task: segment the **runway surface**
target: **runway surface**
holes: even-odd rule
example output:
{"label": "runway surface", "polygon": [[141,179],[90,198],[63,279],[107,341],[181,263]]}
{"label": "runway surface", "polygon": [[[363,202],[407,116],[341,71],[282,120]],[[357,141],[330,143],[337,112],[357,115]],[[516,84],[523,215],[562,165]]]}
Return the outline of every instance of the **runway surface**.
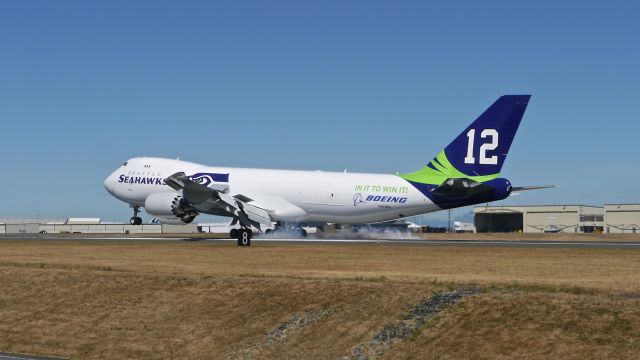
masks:
{"label": "runway surface", "polygon": [[[278,238],[256,237],[251,240],[253,245],[266,244],[324,244],[328,245],[343,244],[371,244],[394,245],[444,246],[465,247],[502,247],[525,248],[593,248],[640,249],[640,242],[590,241],[580,241],[516,240],[432,240],[420,238],[386,238],[382,235],[380,239],[368,238],[332,239],[311,237],[302,239],[296,238]],[[231,239],[210,239],[199,237],[168,237],[156,236],[152,237],[130,236],[82,236],[26,234],[14,235],[0,236],[0,241],[5,240],[62,240],[85,241],[196,241],[235,244],[237,240]]]}

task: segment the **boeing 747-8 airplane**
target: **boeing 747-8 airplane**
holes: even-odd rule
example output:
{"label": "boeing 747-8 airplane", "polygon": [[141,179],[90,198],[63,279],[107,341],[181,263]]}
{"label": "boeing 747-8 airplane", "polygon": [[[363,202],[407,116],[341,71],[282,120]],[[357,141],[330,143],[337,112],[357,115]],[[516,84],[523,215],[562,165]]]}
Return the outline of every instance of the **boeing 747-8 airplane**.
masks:
{"label": "boeing 747-8 airplane", "polygon": [[269,232],[284,228],[294,228],[303,236],[302,226],[331,223],[342,224],[358,224],[382,222],[430,212],[505,199],[515,190],[527,190],[539,187],[513,187],[507,179],[500,177],[500,171],[530,99],[530,95],[505,95],[496,101],[431,161],[418,171],[404,174],[379,174],[213,167],[184,161],[160,158],[133,158],[127,161],[105,180],[104,186],[115,197],[129,204],[135,211],[130,223],[138,225],[143,222],[138,215],[141,207],[163,223],[176,224],[191,223],[200,213],[231,217],[241,228],[230,233],[241,246],[249,246],[254,229]]}

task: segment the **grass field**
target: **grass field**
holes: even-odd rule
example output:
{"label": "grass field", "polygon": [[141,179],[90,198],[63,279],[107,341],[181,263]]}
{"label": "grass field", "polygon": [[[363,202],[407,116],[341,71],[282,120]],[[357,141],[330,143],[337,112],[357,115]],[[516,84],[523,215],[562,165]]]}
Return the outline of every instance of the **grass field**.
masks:
{"label": "grass field", "polygon": [[4,241],[0,242],[0,351],[78,358],[314,358],[338,359],[352,356],[356,347],[369,344],[376,333],[401,319],[417,305],[437,293],[463,288],[480,288],[481,292],[443,309],[418,332],[391,342],[381,354],[368,353],[368,358],[636,358],[640,350],[640,250],[593,249],[475,248],[421,246],[286,244],[255,244],[251,249],[207,242],[45,241]]}

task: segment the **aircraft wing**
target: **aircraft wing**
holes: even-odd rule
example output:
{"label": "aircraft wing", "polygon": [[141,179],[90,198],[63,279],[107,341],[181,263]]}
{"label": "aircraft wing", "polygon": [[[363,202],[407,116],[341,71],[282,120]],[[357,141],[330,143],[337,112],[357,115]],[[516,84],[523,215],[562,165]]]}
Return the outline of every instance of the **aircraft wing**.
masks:
{"label": "aircraft wing", "polygon": [[165,183],[175,190],[182,191],[183,198],[197,210],[206,212],[211,211],[219,213],[222,212],[232,216],[246,226],[253,226],[260,228],[259,224],[271,226],[272,221],[269,210],[257,206],[250,203],[254,200],[241,194],[232,196],[227,194],[229,188],[227,184],[220,184],[214,183],[208,186],[203,185],[190,179],[184,172],[178,172],[165,179]]}

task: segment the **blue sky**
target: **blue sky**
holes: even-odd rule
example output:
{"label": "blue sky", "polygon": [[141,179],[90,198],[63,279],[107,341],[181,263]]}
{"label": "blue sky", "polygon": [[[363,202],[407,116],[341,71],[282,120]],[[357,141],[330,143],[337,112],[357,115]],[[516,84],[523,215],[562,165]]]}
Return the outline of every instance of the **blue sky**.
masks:
{"label": "blue sky", "polygon": [[0,1],[0,121],[2,161],[0,216],[92,216],[125,221],[132,215],[126,205],[110,197],[103,188],[103,179],[127,158],[143,155],[173,157],[214,165],[394,173],[418,170],[501,94],[529,93],[533,96],[502,172],[516,185],[559,184],[561,188],[527,193],[500,203],[516,204],[640,202],[637,140],[640,128],[640,60],[638,6],[633,2],[530,2],[324,1],[315,3],[296,1],[215,2],[135,1]]}

